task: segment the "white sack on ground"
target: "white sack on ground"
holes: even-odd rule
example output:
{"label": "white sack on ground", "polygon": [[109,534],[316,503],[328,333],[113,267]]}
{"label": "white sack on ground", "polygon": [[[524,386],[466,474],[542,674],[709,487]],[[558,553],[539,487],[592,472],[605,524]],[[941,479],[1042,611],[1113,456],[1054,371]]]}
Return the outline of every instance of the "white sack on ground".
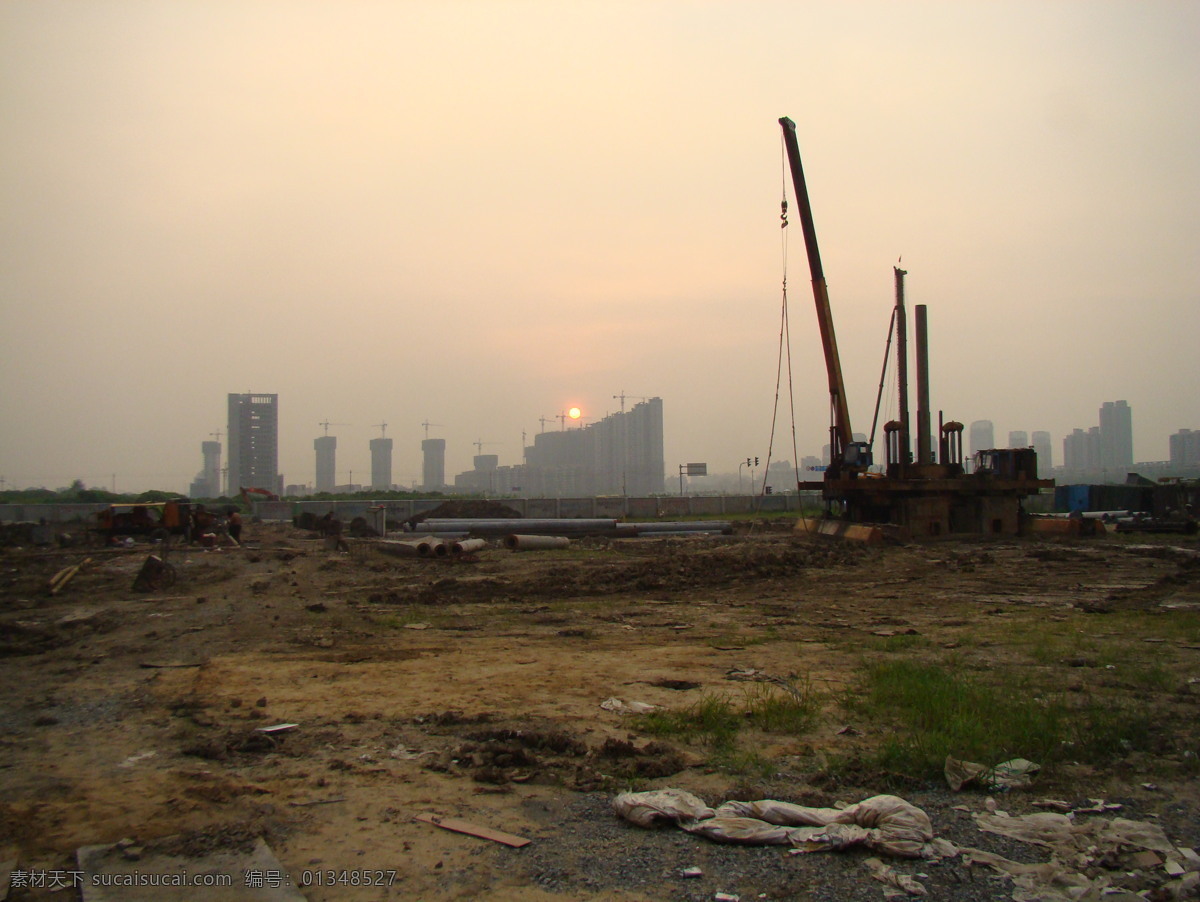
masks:
{"label": "white sack on ground", "polygon": [[617,815],[641,826],[649,826],[666,821],[678,823],[682,829],[719,842],[755,844],[790,844],[811,850],[836,850],[859,845],[896,857],[927,858],[941,857],[945,852],[933,843],[934,834],[930,820],[924,811],[897,797],[888,795],[875,796],[844,809],[814,808],[771,800],[752,802],[727,801],[715,812],[705,807],[699,799],[679,790],[660,790],[654,792],[621,794],[613,803]]}
{"label": "white sack on ground", "polygon": [[639,826],[648,828],[667,823],[678,823],[682,821],[707,819],[713,817],[714,811],[697,797],[681,789],[669,788],[660,790],[636,793],[622,793],[614,799],[612,805],[617,815]]}
{"label": "white sack on ground", "polygon": [[771,800],[752,802],[728,801],[717,810],[717,816],[749,817],[784,826],[838,828],[795,835],[794,842],[825,844],[830,849],[839,849],[861,844],[881,852],[898,857],[934,857],[927,847],[934,837],[931,821],[923,810],[896,796],[879,794],[843,809],[809,807]]}
{"label": "white sack on ground", "polygon": [[690,822],[680,822],[679,827],[686,831],[718,842],[753,845],[794,845],[794,834],[802,832],[793,828],[774,825],[762,820],[751,818],[715,816],[707,819]]}

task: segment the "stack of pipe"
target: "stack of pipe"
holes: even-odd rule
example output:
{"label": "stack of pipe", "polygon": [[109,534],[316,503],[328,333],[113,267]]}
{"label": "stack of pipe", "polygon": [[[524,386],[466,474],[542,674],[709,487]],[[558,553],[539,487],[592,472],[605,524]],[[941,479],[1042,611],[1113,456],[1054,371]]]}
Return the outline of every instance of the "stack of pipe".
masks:
{"label": "stack of pipe", "polygon": [[518,531],[529,534],[568,536],[593,535],[614,535],[617,527],[616,519],[546,518],[513,518],[509,519],[469,518],[441,519],[431,518],[423,521],[418,525],[421,530],[437,535],[452,533],[468,534],[473,537],[500,536],[508,535]]}
{"label": "stack of pipe", "polygon": [[472,537],[502,537],[515,534],[527,535],[576,537],[585,536],[633,537],[644,535],[725,534],[732,533],[732,524],[728,521],[692,521],[625,523],[612,519],[599,518],[587,519],[580,518],[436,519],[421,521],[420,528],[432,535],[457,538],[468,535]]}

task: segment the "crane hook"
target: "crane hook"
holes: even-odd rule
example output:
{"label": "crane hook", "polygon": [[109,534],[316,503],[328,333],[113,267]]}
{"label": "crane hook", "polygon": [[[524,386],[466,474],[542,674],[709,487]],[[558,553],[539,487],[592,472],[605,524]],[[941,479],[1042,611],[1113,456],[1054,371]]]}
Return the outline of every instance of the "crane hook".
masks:
{"label": "crane hook", "polygon": [[781,222],[780,228],[783,229],[788,227],[788,202],[785,198],[781,203],[781,212],[780,216]]}

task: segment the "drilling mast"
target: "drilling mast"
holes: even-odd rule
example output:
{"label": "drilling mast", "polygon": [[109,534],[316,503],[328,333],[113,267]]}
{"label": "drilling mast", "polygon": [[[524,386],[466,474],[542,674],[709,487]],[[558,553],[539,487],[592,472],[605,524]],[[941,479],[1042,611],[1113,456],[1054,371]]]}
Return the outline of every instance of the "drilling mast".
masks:
{"label": "drilling mast", "polygon": [[[869,463],[869,449],[863,443],[855,447],[827,287],[816,236],[814,223],[799,151],[795,124],[788,116],[779,119],[788,158],[794,191],[798,204],[808,261],[821,340],[826,366],[832,416],[831,437],[830,472],[835,474],[847,467],[861,471]],[[862,460],[864,453],[868,459]]]}

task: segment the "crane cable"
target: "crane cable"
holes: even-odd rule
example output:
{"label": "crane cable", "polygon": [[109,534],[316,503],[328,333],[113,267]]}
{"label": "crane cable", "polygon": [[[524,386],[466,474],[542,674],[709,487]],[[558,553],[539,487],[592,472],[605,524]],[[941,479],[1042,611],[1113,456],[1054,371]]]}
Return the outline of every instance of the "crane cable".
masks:
{"label": "crane cable", "polygon": [[768,447],[761,488],[758,493],[755,509],[756,514],[766,493],[767,480],[774,447],[785,355],[787,367],[788,389],[794,464],[798,491],[799,485],[799,460],[797,453],[794,389],[791,354],[787,288],[788,258],[787,228],[788,224],[788,204],[786,190],[786,149],[781,136],[781,210],[780,214],[782,283],[781,288],[781,319],[774,406]]}

